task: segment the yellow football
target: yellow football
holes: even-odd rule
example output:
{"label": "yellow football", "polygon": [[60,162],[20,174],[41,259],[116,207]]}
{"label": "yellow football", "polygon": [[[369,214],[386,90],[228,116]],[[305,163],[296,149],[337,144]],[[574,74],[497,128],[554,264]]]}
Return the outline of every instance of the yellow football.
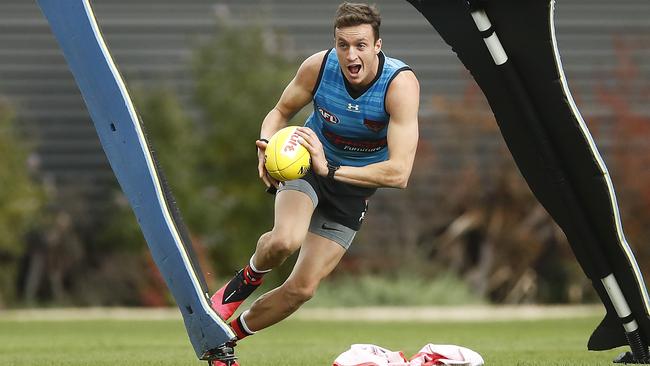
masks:
{"label": "yellow football", "polygon": [[298,127],[294,126],[290,126],[277,131],[270,139],[265,152],[265,167],[269,174],[275,179],[279,181],[286,181],[301,178],[309,171],[311,163],[311,158],[307,149],[298,142],[300,137],[296,132]]}

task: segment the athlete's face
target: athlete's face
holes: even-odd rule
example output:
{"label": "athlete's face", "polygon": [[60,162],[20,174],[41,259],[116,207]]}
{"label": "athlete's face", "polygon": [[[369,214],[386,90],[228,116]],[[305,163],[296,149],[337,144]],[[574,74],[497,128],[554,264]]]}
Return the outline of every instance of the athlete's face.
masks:
{"label": "athlete's face", "polygon": [[368,24],[363,24],[356,26],[337,28],[335,30],[335,36],[336,50],[339,63],[343,73],[349,83],[356,87],[361,88],[368,84],[373,80],[377,73],[378,64],[379,60],[377,56],[381,49],[381,39],[375,40],[372,26]]}

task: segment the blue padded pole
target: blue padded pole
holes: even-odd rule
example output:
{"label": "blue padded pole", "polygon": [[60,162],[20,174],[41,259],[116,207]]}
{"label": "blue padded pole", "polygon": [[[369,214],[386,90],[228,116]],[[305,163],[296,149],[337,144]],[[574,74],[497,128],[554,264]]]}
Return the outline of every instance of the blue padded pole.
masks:
{"label": "blue padded pole", "polygon": [[127,197],[136,216],[155,262],[163,276],[181,312],[191,342],[198,358],[209,359],[214,350],[235,339],[235,335],[229,327],[211,308],[207,286],[195,260],[186,231],[152,153],[125,84],[112,58],[100,31],[89,0],[37,0],[62,50],[82,94],[106,155],[121,187]]}

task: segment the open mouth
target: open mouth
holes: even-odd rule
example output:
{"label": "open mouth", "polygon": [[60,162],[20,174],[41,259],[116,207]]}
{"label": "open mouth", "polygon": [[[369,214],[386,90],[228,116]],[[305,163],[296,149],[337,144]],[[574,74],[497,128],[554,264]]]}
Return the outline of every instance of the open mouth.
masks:
{"label": "open mouth", "polygon": [[361,65],[351,65],[347,67],[351,75],[355,76],[359,73],[361,69]]}

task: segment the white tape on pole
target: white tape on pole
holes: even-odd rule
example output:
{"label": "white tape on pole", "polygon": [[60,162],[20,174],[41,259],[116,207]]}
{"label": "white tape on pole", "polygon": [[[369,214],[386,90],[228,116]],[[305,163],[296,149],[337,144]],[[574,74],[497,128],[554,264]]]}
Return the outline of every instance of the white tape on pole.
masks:
{"label": "white tape on pole", "polygon": [[496,65],[503,65],[509,59],[497,36],[495,32],[493,34],[484,40]]}
{"label": "white tape on pole", "polygon": [[[496,65],[502,65],[509,59],[499,39],[494,31],[490,36],[483,39]],[[492,26],[490,21],[485,11],[483,10],[471,11],[471,15],[479,31],[484,32],[489,30]]]}
{"label": "white tape on pole", "polygon": [[630,321],[630,322],[623,324],[623,326],[626,332],[629,333],[636,331],[639,327],[637,322],[634,320]]}
{"label": "white tape on pole", "polygon": [[477,10],[470,13],[475,22],[479,31],[483,32],[488,30],[491,26],[491,23],[485,11],[486,10]]}
{"label": "white tape on pole", "polygon": [[631,315],[631,311],[620,288],[614,275],[615,274],[611,274],[601,279],[602,284],[603,282],[604,287],[610,298],[619,318],[624,318]]}

